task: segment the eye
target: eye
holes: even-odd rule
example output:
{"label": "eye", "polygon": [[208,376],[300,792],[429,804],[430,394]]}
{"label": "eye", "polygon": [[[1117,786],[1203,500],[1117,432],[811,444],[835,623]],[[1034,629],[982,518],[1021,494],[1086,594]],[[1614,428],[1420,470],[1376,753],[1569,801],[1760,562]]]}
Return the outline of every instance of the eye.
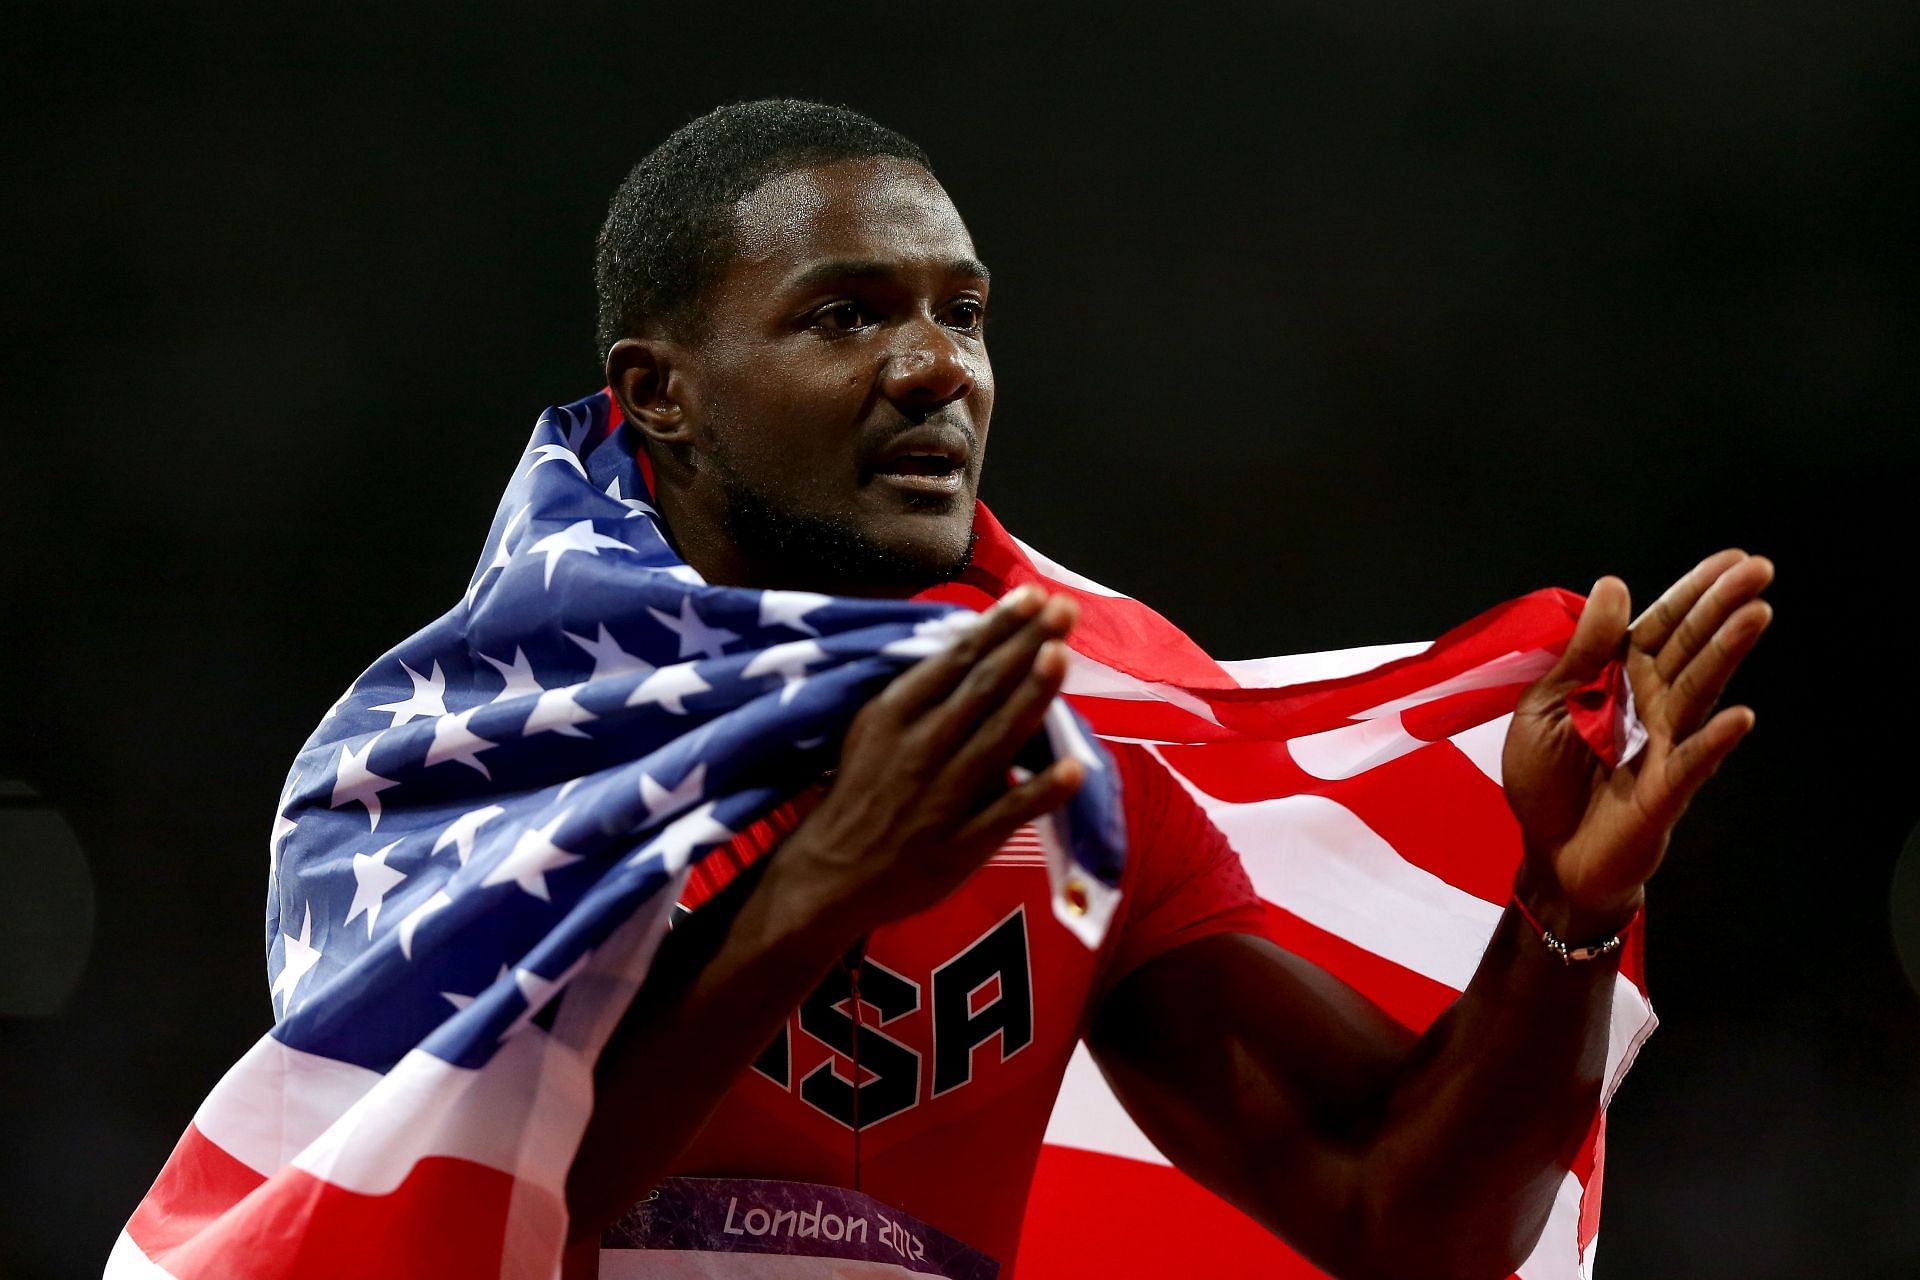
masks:
{"label": "eye", "polygon": [[814,313],[813,322],[815,326],[833,334],[851,333],[870,324],[873,318],[862,304],[850,301],[840,301],[822,308]]}
{"label": "eye", "polygon": [[985,321],[985,310],[983,305],[975,299],[959,299],[948,310],[948,325],[962,332],[972,334],[978,334],[983,330]]}

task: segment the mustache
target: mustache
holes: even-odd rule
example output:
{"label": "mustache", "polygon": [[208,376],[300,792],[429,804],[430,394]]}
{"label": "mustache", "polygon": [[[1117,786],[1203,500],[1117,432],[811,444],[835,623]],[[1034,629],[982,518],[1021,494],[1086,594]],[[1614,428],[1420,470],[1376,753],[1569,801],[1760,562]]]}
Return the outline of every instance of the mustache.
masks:
{"label": "mustache", "polygon": [[863,442],[861,452],[864,461],[869,464],[884,457],[897,447],[930,448],[959,453],[969,466],[976,461],[980,451],[979,434],[965,415],[943,407],[916,421],[904,421],[870,431]]}

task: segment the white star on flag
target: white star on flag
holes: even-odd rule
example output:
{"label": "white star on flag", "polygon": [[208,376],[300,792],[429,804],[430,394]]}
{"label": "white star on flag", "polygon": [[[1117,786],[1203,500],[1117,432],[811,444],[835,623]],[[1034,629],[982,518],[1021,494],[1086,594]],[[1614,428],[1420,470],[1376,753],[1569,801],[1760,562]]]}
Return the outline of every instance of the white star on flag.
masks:
{"label": "white star on flag", "polygon": [[652,607],[647,610],[658,621],[678,636],[679,646],[678,656],[683,659],[698,653],[710,658],[717,658],[723,655],[725,645],[740,638],[737,634],[723,628],[708,626],[695,611],[690,595],[681,598],[678,618]]}
{"label": "white star on flag", "polygon": [[700,799],[705,789],[705,762],[697,765],[672,789],[668,789],[644,772],[640,776],[639,787],[642,800],[648,811],[649,819],[660,819],[679,812]]}
{"label": "white star on flag", "polygon": [[322,718],[322,723],[338,715],[341,709],[355,691],[358,682],[350,684],[329,708]]}
{"label": "white star on flag", "polygon": [[298,824],[286,816],[285,812],[278,812],[276,816],[270,837],[269,847],[270,851],[270,874],[277,868],[281,845],[287,836],[296,829]]}
{"label": "white star on flag", "polygon": [[688,696],[709,691],[713,687],[696,673],[692,662],[682,662],[657,669],[647,676],[628,696],[626,706],[633,707],[656,702],[674,715],[686,715],[687,711],[682,700]]}
{"label": "white star on flag", "polygon": [[[478,997],[478,993],[470,995],[443,991],[440,995],[455,1007],[456,1011],[464,1009],[473,1003]],[[506,977],[509,971],[506,965],[502,963],[495,980]]]}
{"label": "white star on flag", "polygon": [[569,410],[562,409],[568,424],[565,430],[566,442],[568,449],[576,455],[592,430],[592,417],[584,412],[577,417]]}
{"label": "white star on flag", "polygon": [[345,922],[349,924],[363,912],[368,918],[368,935],[371,939],[384,897],[408,877],[406,873],[386,865],[386,857],[401,841],[394,841],[371,855],[355,853],[351,859],[356,888]]}
{"label": "white star on flag", "polygon": [[369,710],[393,712],[392,726],[404,725],[414,718],[439,717],[447,714],[444,698],[447,682],[436,659],[432,665],[430,676],[424,677],[402,661],[402,669],[412,682],[412,691],[407,698],[395,702],[373,706]]}
{"label": "white star on flag", "polygon": [[492,698],[491,702],[499,702],[516,697],[544,692],[544,688],[535,677],[529,662],[521,648],[516,646],[511,664],[502,662],[484,653],[477,654],[497,670],[505,682],[503,689]]}
{"label": "white star on flag", "polygon": [[685,867],[691,859],[694,850],[731,840],[736,833],[713,818],[715,802],[709,801],[673,821],[631,861],[637,863],[658,854],[669,873],[676,873]]}
{"label": "white star on flag", "polygon": [[596,557],[601,549],[633,550],[620,539],[601,534],[595,530],[591,518],[573,522],[565,529],[542,538],[530,546],[529,552],[544,554],[548,557],[545,566],[545,585],[549,590],[556,566],[565,554],[572,552],[583,552]]}
{"label": "white star on flag", "polygon": [[621,491],[620,478],[616,475],[610,482],[606,490],[607,495],[625,506],[628,510],[626,518],[634,518],[646,515],[658,515],[657,511],[647,503],[639,499],[625,497]]}
{"label": "white star on flag", "polygon": [[880,648],[882,654],[910,659],[919,659],[941,652],[979,626],[984,614],[958,612],[916,623],[910,636],[889,642]]}
{"label": "white star on flag", "polygon": [[430,915],[452,904],[452,897],[443,890],[435,893],[401,920],[396,932],[404,957],[411,960],[414,937],[420,924]]}
{"label": "white star on flag", "polygon": [[545,444],[537,447],[527,455],[536,459],[529,468],[529,472],[549,462],[562,461],[570,465],[585,479],[586,470],[573,450],[559,444]]}
{"label": "white star on flag", "polygon": [[311,902],[306,905],[302,929],[298,938],[283,932],[284,946],[283,965],[270,990],[270,997],[283,996],[282,1016],[290,1011],[297,985],[322,957],[321,951],[311,945]]}
{"label": "white star on flag", "polygon": [[464,866],[471,856],[479,828],[507,811],[500,805],[490,805],[464,814],[446,827],[435,841],[430,853],[436,854],[451,843],[455,848],[460,865]]}
{"label": "white star on flag", "polygon": [[650,664],[623,649],[611,635],[603,623],[598,625],[597,638],[591,640],[570,632],[562,631],[567,638],[589,654],[594,664],[589,679],[594,680],[634,672],[651,672],[654,668]]}
{"label": "white star on flag", "polygon": [[812,636],[819,636],[818,630],[804,620],[806,615],[830,603],[831,597],[811,592],[768,590],[762,594],[759,612],[759,623],[762,627],[785,626]]}
{"label": "white star on flag", "polygon": [[530,504],[523,504],[513,515],[503,530],[493,558],[476,576],[466,592],[465,601],[470,609],[483,582],[492,571],[506,567],[512,557],[508,549],[508,542],[515,530],[526,518],[530,511]]}
{"label": "white star on flag", "polygon": [[554,997],[555,993],[562,988],[587,964],[592,952],[582,953],[559,977],[549,979],[526,967],[513,968],[513,978],[527,1004],[526,1009],[501,1034],[500,1039],[504,1041],[528,1025]]}
{"label": "white star on flag", "polygon": [[483,738],[470,728],[469,721],[481,707],[473,707],[459,713],[442,716],[435,720],[433,738],[424,760],[424,765],[429,767],[447,761],[457,761],[477,771],[490,780],[491,775],[486,765],[478,759],[478,753],[496,747],[497,743]]}
{"label": "white star on flag", "polygon": [[277,876],[277,871],[282,845],[287,836],[297,829],[298,823],[288,817],[287,808],[302,779],[303,771],[295,767],[290,773],[277,802],[275,820],[269,837],[269,875],[270,893]]}
{"label": "white star on flag", "polygon": [[544,901],[551,901],[545,880],[545,874],[582,860],[551,841],[551,836],[565,821],[570,814],[568,809],[553,819],[544,827],[524,832],[506,857],[487,872],[481,883],[483,887],[513,882],[527,893]]}
{"label": "white star on flag", "polygon": [[779,698],[783,705],[797,695],[806,678],[805,669],[809,664],[826,661],[828,655],[815,640],[803,640],[774,645],[755,655],[741,673],[743,679],[778,674],[785,681]]}
{"label": "white star on flag", "polygon": [[598,718],[595,713],[581,706],[574,697],[583,687],[584,683],[547,689],[540,696],[521,731],[523,738],[544,732],[553,732],[569,737],[586,738],[591,736],[575,726]]}
{"label": "white star on flag", "polygon": [[367,759],[380,736],[376,734],[357,753],[349,746],[343,743],[329,808],[338,808],[343,804],[356,801],[362,803],[368,811],[371,830],[377,829],[381,812],[380,792],[398,785],[397,781],[375,774],[367,765]]}

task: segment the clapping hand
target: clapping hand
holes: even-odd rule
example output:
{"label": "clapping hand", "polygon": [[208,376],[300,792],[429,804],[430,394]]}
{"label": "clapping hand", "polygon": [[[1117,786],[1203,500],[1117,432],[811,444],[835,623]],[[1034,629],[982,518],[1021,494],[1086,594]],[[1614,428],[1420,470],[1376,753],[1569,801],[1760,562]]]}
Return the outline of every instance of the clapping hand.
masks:
{"label": "clapping hand", "polygon": [[[1525,856],[1515,890],[1546,927],[1577,945],[1617,931],[1639,910],[1645,883],[1664,858],[1671,830],[1701,784],[1714,773],[1754,724],[1754,711],[1742,705],[1714,711],[1726,684],[1771,621],[1772,607],[1758,597],[1774,577],[1770,560],[1728,549],[1709,557],[1684,576],[1629,626],[1630,595],[1620,579],[1606,576],[1596,583],[1566,650],[1554,669],[1524,691],[1504,745],[1503,768],[1507,798],[1522,828]],[[1597,757],[1574,728],[1567,707],[1567,694],[1594,680],[1618,657],[1648,739],[1638,755],[1614,768]]]}

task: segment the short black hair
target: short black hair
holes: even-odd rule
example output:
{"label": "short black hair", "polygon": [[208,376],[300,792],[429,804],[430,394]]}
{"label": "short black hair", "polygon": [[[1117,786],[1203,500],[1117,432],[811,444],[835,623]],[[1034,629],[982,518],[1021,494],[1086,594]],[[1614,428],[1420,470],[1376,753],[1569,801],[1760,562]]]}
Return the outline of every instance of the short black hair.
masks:
{"label": "short black hair", "polygon": [[893,156],[932,171],[928,157],[916,143],[849,108],[796,99],[765,99],[722,106],[682,126],[646,155],[620,184],[597,240],[598,345],[601,358],[622,337],[638,335],[649,323],[679,333],[700,333],[698,305],[703,291],[733,256],[732,205],[771,177],[800,168],[849,159]]}

